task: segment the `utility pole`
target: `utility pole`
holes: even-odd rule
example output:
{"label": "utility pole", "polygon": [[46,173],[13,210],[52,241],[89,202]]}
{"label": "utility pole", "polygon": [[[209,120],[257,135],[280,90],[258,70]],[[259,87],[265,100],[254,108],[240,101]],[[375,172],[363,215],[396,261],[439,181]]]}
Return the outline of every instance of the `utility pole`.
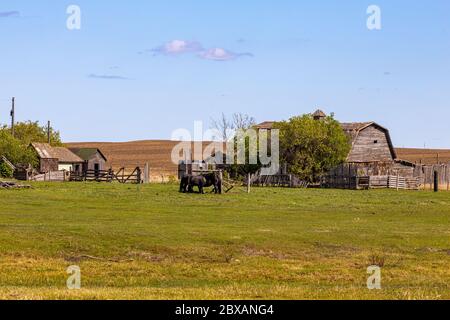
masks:
{"label": "utility pole", "polygon": [[10,115],[11,115],[11,131],[13,138],[15,135],[15,127],[14,129],[15,123],[15,97],[12,97],[12,107]]}
{"label": "utility pole", "polygon": [[48,121],[47,126],[47,139],[48,144],[51,144],[51,123],[52,122]]}

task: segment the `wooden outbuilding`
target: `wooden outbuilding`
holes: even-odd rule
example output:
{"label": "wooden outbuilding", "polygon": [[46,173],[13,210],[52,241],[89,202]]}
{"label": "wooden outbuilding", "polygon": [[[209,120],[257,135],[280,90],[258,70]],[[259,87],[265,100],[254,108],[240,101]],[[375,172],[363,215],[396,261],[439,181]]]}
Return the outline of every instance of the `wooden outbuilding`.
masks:
{"label": "wooden outbuilding", "polygon": [[87,170],[92,170],[96,172],[107,170],[107,160],[106,156],[102,153],[100,149],[96,148],[70,148],[68,149],[79,157],[84,161],[81,168],[82,172],[89,171]]}
{"label": "wooden outbuilding", "polygon": [[34,150],[39,161],[39,173],[46,173],[58,171],[76,172],[77,169],[81,171],[81,167],[84,162],[80,157],[72,152],[68,149],[64,147],[54,147],[49,144],[45,143],[33,143],[29,146]]}

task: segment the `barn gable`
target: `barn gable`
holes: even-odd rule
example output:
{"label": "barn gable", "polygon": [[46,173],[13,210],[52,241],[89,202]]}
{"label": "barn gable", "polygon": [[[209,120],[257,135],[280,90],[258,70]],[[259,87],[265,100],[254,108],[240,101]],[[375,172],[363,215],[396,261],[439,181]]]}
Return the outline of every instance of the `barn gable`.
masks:
{"label": "barn gable", "polygon": [[350,138],[352,148],[347,158],[347,162],[361,163],[376,162],[393,162],[397,157],[390,135],[388,130],[374,122],[367,122],[365,123],[342,123],[341,125],[344,131]]}

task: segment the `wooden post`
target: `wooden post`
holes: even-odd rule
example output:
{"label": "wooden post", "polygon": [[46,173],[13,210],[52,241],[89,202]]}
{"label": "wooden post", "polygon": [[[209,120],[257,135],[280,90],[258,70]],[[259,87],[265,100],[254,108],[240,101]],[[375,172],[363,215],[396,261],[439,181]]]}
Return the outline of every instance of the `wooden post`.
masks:
{"label": "wooden post", "polygon": [[449,164],[447,164],[446,167],[446,173],[447,187],[447,191],[449,191],[450,189],[450,181],[449,170],[448,168]]}
{"label": "wooden post", "polygon": [[140,167],[138,167],[136,168],[137,178],[137,183],[140,184],[142,183],[142,173]]}
{"label": "wooden post", "polygon": [[438,172],[436,169],[434,172],[434,192],[438,192],[439,190],[439,179]]}
{"label": "wooden post", "polygon": [[48,144],[51,144],[51,123],[52,122],[48,121],[47,126],[47,140]]}
{"label": "wooden post", "polygon": [[397,175],[396,188],[398,192],[399,189],[399,171],[397,171]]}
{"label": "wooden post", "polygon": [[252,174],[248,173],[247,182],[247,193],[250,194],[251,190],[251,175]]}
{"label": "wooden post", "polygon": [[144,184],[146,184],[150,183],[150,172],[149,165],[148,161],[145,165],[144,170]]}
{"label": "wooden post", "polygon": [[12,107],[10,115],[11,115],[11,133],[14,138],[15,134],[15,97],[12,97]]}

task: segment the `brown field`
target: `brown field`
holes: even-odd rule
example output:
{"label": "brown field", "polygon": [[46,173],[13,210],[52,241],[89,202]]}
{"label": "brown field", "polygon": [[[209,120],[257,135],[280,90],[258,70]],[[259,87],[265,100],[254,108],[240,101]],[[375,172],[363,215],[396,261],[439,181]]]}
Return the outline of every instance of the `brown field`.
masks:
{"label": "brown field", "polygon": [[406,160],[414,163],[418,163],[422,162],[424,164],[450,163],[450,149],[425,149],[403,148],[396,148],[398,159]]}

